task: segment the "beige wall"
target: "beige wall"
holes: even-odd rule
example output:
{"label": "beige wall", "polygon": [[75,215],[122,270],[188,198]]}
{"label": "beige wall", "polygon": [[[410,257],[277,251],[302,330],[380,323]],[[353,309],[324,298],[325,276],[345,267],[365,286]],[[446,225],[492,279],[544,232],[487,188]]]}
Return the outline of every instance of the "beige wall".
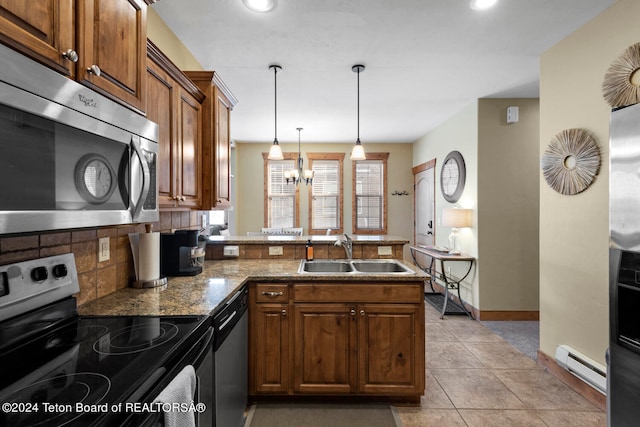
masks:
{"label": "beige wall", "polygon": [[183,44],[155,11],[153,7],[149,7],[147,15],[147,37],[175,64],[182,70],[202,70],[202,66],[199,62]]}
{"label": "beige wall", "polygon": [[[236,141],[236,169],[235,178],[236,192],[234,200],[234,210],[230,213],[235,216],[236,234],[244,235],[249,231],[259,231],[264,225],[264,207],[263,160],[262,153],[269,151],[270,144],[243,143]],[[388,167],[388,234],[409,239],[413,235],[412,214],[412,204],[413,200],[411,164],[412,158],[412,144],[392,144],[364,144],[366,152],[389,152]],[[309,164],[306,153],[338,152],[345,153],[343,181],[344,180],[344,208],[343,212],[344,232],[352,233],[352,165],[349,159],[353,144],[333,144],[305,143],[300,147],[306,168]],[[300,220],[306,234],[308,228],[308,187],[300,183]],[[297,144],[281,144],[283,151],[297,153],[298,149]],[[409,192],[409,196],[391,196],[393,190]]]}
{"label": "beige wall", "polygon": [[[478,259],[482,273],[480,289],[480,310],[513,311],[537,311],[539,307],[539,248],[538,244],[539,224],[539,99],[480,99],[479,103],[478,124]],[[517,106],[519,110],[519,122],[506,124],[506,111],[508,106]]]}
{"label": "beige wall", "polygon": [[608,341],[608,148],[610,110],[600,92],[604,75],[612,62],[629,46],[639,41],[640,33],[637,18],[640,14],[640,3],[635,0],[620,0],[608,9],[542,55],[541,60],[541,126],[539,156],[543,153],[550,140],[560,131],[570,128],[580,128],[591,131],[600,147],[602,159],[600,172],[592,186],[582,193],[572,196],[563,196],[552,190],[540,175],[540,263],[541,351],[552,356],[558,344],[566,344],[603,364]]}
{"label": "beige wall", "polygon": [[[435,207],[436,227],[435,232],[436,244],[440,245],[449,246],[448,239],[451,229],[441,226],[440,215],[443,208],[456,206],[475,210],[474,226],[468,229],[460,230],[459,242],[462,252],[478,257],[477,230],[477,208],[478,170],[477,166],[478,132],[478,102],[474,101],[459,113],[442,124],[417,141],[413,148],[413,167],[436,158],[436,193]],[[451,204],[444,199],[440,190],[440,174],[442,162],[448,153],[454,149],[460,152],[465,160],[466,170],[466,181],[463,193],[457,204]],[[479,304],[478,280],[480,269],[477,263],[475,268],[462,285],[461,295],[464,300],[477,308]],[[453,265],[452,272],[454,273],[464,267]]]}
{"label": "beige wall", "polygon": [[[442,197],[440,189],[440,174],[443,158],[452,150],[459,150],[465,159],[467,178],[464,192],[456,206],[475,209],[474,227],[461,231],[462,251],[477,257],[474,272],[463,284],[462,298],[482,311],[538,311],[538,191],[539,103],[538,99],[480,99],[426,135],[415,143],[413,164],[417,165],[436,158],[436,244],[448,245],[449,228],[441,227],[439,218],[442,208],[453,206]],[[506,124],[506,108],[511,105],[520,107],[520,119],[518,123]]]}

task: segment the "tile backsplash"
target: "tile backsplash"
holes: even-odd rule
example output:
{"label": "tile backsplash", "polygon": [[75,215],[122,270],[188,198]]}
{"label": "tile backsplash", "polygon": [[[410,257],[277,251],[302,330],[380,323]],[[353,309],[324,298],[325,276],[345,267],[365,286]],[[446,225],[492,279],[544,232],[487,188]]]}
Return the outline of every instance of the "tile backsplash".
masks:
{"label": "tile backsplash", "polygon": [[[96,299],[128,286],[135,276],[128,234],[145,232],[144,224],[134,224],[93,228],[48,231],[44,232],[0,235],[0,265],[12,263],[70,252],[74,253],[80,286],[80,292],[75,295],[79,305]],[[168,212],[160,212],[160,221],[153,224],[153,231],[168,232],[173,229],[199,229],[201,213],[197,211],[172,211]],[[110,260],[98,262],[98,239],[105,237],[110,238]]]}

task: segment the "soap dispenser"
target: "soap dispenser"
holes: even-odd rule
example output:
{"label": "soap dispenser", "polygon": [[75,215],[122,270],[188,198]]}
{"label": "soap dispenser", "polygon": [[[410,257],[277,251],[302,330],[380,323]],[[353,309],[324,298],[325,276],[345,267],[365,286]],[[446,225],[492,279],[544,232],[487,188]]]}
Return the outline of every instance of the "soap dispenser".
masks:
{"label": "soap dispenser", "polygon": [[305,246],[306,252],[306,260],[309,261],[313,261],[314,254],[313,253],[313,244],[309,238]]}

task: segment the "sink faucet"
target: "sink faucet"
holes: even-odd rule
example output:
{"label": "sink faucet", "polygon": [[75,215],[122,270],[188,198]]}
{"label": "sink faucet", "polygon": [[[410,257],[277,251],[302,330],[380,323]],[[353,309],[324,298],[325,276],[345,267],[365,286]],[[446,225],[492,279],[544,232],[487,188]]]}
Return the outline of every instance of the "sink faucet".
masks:
{"label": "sink faucet", "polygon": [[347,259],[352,259],[352,249],[353,247],[352,240],[345,232],[344,237],[345,235],[345,240],[342,240],[338,239],[334,244],[334,246],[343,246],[345,250],[345,252]]}

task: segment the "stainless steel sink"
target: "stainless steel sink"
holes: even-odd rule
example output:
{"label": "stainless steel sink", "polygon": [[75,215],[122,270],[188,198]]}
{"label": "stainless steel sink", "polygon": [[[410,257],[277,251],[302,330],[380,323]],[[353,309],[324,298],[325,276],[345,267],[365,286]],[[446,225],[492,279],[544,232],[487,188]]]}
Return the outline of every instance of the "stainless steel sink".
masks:
{"label": "stainless steel sink", "polygon": [[394,260],[358,260],[352,262],[353,267],[358,271],[364,273],[413,273],[415,272],[402,264]]}
{"label": "stainless steel sink", "polygon": [[334,274],[412,274],[415,272],[400,262],[393,260],[326,260],[310,261],[302,260],[297,273]]}
{"label": "stainless steel sink", "polygon": [[302,260],[299,269],[299,273],[349,273],[354,270],[352,265],[348,261],[338,260],[332,260],[310,261]]}

